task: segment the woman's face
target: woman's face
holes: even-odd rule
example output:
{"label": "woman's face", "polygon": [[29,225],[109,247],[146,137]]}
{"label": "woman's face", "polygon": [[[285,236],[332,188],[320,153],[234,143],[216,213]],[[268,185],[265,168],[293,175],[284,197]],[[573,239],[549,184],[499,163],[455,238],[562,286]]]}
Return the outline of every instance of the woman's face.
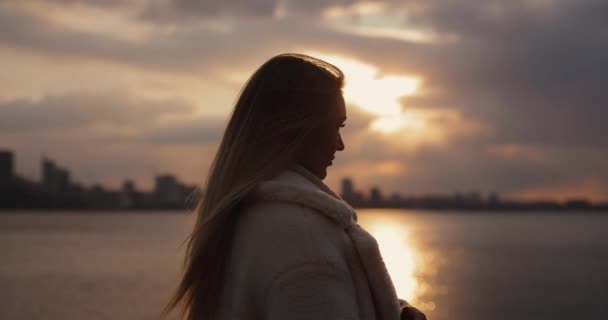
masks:
{"label": "woman's face", "polygon": [[334,159],[336,151],[340,151],[344,150],[344,144],[339,131],[341,127],[343,127],[346,120],[346,112],[344,99],[340,93],[337,100],[333,105],[328,117],[311,135],[304,144],[299,163],[308,170],[321,179],[325,178],[327,174],[327,167],[331,165]]}

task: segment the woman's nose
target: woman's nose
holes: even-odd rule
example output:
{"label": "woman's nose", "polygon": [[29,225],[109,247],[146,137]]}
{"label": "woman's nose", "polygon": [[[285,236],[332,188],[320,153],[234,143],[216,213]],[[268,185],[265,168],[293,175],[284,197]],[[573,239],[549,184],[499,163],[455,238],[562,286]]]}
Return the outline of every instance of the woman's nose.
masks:
{"label": "woman's nose", "polygon": [[344,149],[345,147],[342,139],[340,134],[338,134],[337,144],[337,148],[335,148],[339,151],[345,150]]}

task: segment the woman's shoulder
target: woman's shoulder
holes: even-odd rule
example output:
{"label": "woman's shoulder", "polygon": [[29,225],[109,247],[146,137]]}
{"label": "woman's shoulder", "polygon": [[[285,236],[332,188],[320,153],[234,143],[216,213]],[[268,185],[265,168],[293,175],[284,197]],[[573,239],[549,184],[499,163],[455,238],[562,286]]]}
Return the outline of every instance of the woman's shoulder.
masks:
{"label": "woman's shoulder", "polygon": [[293,203],[268,201],[260,201],[248,205],[240,211],[235,232],[234,246],[235,254],[252,263],[265,263],[269,261],[274,261],[273,265],[278,268],[282,265],[288,265],[303,261],[326,261],[333,264],[342,265],[342,251],[347,243],[344,238],[346,234],[341,228],[330,219],[310,208]]}
{"label": "woman's shoulder", "polygon": [[237,233],[249,234],[259,236],[262,234],[266,235],[267,240],[278,240],[283,239],[291,241],[303,240],[316,242],[317,241],[326,241],[333,236],[343,233],[343,230],[329,218],[313,209],[296,203],[275,201],[258,201],[245,206],[239,213],[237,228]]}
{"label": "woman's shoulder", "polygon": [[308,279],[326,279],[328,274],[348,276],[350,270],[342,250],[350,250],[342,240],[342,236],[347,237],[346,233],[331,220],[310,208],[291,203],[272,201],[258,201],[239,209],[228,268],[230,288],[239,288],[245,296],[258,297],[265,303],[269,288],[275,285],[282,287],[299,275]]}

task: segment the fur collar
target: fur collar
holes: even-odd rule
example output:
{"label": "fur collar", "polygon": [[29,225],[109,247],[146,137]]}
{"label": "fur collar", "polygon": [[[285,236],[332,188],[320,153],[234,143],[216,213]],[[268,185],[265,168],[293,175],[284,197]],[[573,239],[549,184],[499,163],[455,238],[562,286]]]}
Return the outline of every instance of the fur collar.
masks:
{"label": "fur collar", "polygon": [[293,166],[288,170],[283,172],[273,179],[264,182],[259,185],[255,192],[256,198],[263,200],[274,201],[293,202],[306,207],[312,208],[325,214],[336,223],[345,229],[357,221],[357,216],[354,209],[334,192],[317,177],[301,166]]}

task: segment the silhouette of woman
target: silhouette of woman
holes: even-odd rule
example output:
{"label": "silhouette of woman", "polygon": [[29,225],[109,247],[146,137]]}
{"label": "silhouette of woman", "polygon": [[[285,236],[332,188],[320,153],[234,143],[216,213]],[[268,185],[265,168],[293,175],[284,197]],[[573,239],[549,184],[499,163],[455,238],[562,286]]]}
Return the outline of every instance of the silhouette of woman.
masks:
{"label": "silhouette of woman", "polygon": [[229,121],[206,182],[205,191],[197,206],[197,219],[188,243],[183,277],[175,294],[165,310],[165,314],[180,306],[184,319],[401,319],[424,319],[424,315],[397,297],[374,238],[357,224],[356,212],[322,182],[336,152],[345,149],[339,130],[346,119],[346,110],[341,91],[344,76],[338,68],[324,61],[303,54],[281,54],[270,59],[255,72],[243,88]]}

